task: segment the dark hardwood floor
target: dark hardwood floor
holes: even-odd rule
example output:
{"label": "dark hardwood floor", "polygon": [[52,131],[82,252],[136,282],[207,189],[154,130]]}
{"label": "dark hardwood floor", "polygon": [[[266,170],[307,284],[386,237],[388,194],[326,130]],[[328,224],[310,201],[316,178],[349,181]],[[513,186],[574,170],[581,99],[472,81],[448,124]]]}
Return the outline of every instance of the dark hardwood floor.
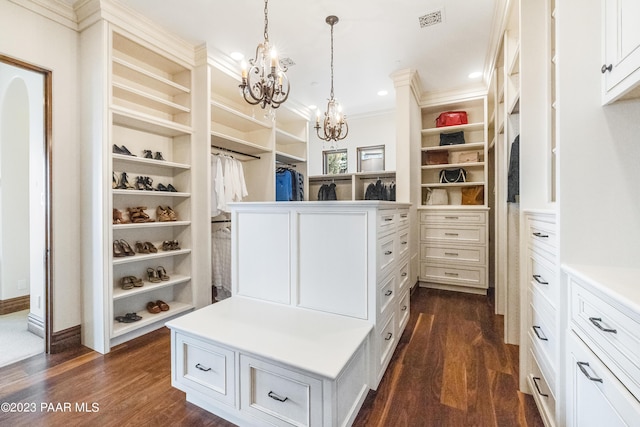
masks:
{"label": "dark hardwood floor", "polygon": [[[424,289],[418,289],[411,298],[411,318],[390,365],[377,391],[370,392],[355,422],[354,426],[543,426],[532,397],[518,392],[518,348],[501,343],[502,318],[494,315],[490,298]],[[164,328],[114,348],[110,354],[102,355],[85,348],[56,355],[40,355],[0,369],[0,426],[149,426],[230,426],[233,425],[185,401],[184,393],[171,387],[170,376],[170,332]]]}

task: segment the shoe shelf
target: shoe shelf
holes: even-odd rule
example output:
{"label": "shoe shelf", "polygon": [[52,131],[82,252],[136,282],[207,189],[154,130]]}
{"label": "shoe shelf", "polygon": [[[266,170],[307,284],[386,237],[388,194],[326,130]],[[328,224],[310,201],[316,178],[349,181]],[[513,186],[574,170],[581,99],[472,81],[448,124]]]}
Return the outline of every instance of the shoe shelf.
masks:
{"label": "shoe shelf", "polygon": [[177,170],[188,170],[192,167],[187,164],[151,159],[145,158],[113,153],[112,158],[114,162],[118,162],[129,163],[135,165],[143,165],[155,167],[172,169]]}
{"label": "shoe shelf", "polygon": [[420,150],[424,152],[439,151],[466,151],[483,150],[486,142],[476,142],[474,143],[469,143],[453,145],[437,146],[424,147]]}
{"label": "shoe shelf", "polygon": [[147,108],[151,110],[170,115],[185,113],[190,113],[191,109],[190,107],[170,101],[161,97],[152,95],[142,89],[127,85],[113,80],[112,86],[114,101],[117,105],[123,105],[118,103],[119,101],[126,105],[134,104],[137,106]]}
{"label": "shoe shelf", "polygon": [[189,276],[170,274],[170,280],[154,283],[147,281],[143,281],[144,285],[141,287],[134,287],[133,289],[127,290],[122,289],[118,283],[118,288],[114,289],[113,294],[113,299],[117,300],[155,291],[164,288],[169,287],[188,282],[192,278]]}
{"label": "shoe shelf", "polygon": [[113,72],[115,76],[120,76],[128,81],[135,82],[144,82],[144,85],[149,89],[172,96],[187,94],[191,92],[190,88],[157,74],[147,69],[132,62],[132,58],[119,57],[114,55],[112,59],[113,65]]}
{"label": "shoe shelf", "polygon": [[475,131],[484,129],[484,122],[479,122],[475,123],[471,123],[462,125],[458,125],[442,127],[425,128],[421,130],[422,136],[429,135],[438,135],[441,133],[452,133],[458,131]]}
{"label": "shoe shelf", "polygon": [[166,221],[162,222],[158,221],[153,222],[135,223],[113,224],[113,229],[116,230],[144,229],[147,228],[170,227],[188,226],[191,225],[191,221]]}
{"label": "shoe shelf", "polygon": [[483,186],[485,183],[481,181],[472,181],[474,182],[466,181],[468,182],[446,183],[429,183],[421,184],[421,188],[433,188],[452,187],[456,187],[479,186]]}
{"label": "shoe shelf", "polygon": [[212,120],[217,123],[223,123],[227,127],[238,130],[242,132],[252,132],[257,130],[270,129],[273,127],[271,123],[267,121],[257,119],[254,117],[215,100],[211,100],[211,112]]}
{"label": "shoe shelf", "polygon": [[137,254],[132,256],[118,257],[113,258],[113,266],[137,262],[141,262],[145,261],[150,260],[189,254],[191,253],[191,249],[180,249],[178,250],[164,251],[158,250],[158,253],[146,254]]}
{"label": "shoe shelf", "polygon": [[[167,319],[193,309],[194,305],[176,301],[164,301],[170,306],[170,310],[161,312],[156,314],[152,314],[145,310],[142,310],[135,313],[142,317],[142,319],[138,321],[130,323],[121,323],[113,320],[112,332],[111,337],[114,338],[134,331],[141,328],[155,323],[164,319]],[[127,313],[114,313],[114,317],[126,314]]]}
{"label": "shoe shelf", "polygon": [[133,196],[150,197],[148,196],[165,197],[187,198],[191,196],[191,193],[183,192],[156,191],[143,190],[129,189],[127,190],[115,189],[111,191],[113,195]]}
{"label": "shoe shelf", "polygon": [[481,167],[485,167],[485,162],[469,162],[465,163],[451,163],[431,165],[424,165],[420,167],[424,170],[436,169],[439,170],[450,168],[464,168]]}

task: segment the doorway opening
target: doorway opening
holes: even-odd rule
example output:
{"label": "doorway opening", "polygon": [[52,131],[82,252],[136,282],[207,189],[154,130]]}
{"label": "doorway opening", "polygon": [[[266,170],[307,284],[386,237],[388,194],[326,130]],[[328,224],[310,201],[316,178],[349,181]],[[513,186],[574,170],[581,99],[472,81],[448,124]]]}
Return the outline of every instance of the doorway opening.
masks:
{"label": "doorway opening", "polygon": [[53,315],[52,305],[51,216],[51,123],[52,114],[51,93],[52,73],[48,70],[0,54],[0,345],[3,349],[0,359],[0,366],[7,365],[42,352],[50,353]]}

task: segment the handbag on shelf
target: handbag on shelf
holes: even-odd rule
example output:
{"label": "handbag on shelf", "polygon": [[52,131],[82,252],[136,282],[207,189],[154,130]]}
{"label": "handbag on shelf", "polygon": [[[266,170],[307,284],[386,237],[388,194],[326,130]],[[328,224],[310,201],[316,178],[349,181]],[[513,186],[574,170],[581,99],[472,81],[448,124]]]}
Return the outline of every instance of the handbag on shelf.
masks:
{"label": "handbag on shelf", "polygon": [[462,205],[484,205],[484,186],[478,185],[477,186],[461,187],[462,200]]}
{"label": "handbag on shelf", "polygon": [[449,164],[449,153],[445,149],[441,151],[432,151],[422,152],[422,165],[430,165]]}
{"label": "handbag on shelf", "polygon": [[440,114],[436,119],[436,127],[442,127],[460,125],[468,123],[467,113],[464,111],[448,111]]}
{"label": "handbag on shelf", "polygon": [[455,168],[453,169],[445,169],[441,170],[439,175],[440,183],[451,183],[466,182],[466,170],[462,168]]}
{"label": "handbag on shelf", "polygon": [[440,133],[440,146],[452,145],[465,144],[464,134],[463,130],[458,132],[446,133]]}
{"label": "handbag on shelf", "polygon": [[446,189],[434,188],[426,188],[426,195],[424,203],[426,205],[447,205],[449,202],[448,197],[448,193]]}

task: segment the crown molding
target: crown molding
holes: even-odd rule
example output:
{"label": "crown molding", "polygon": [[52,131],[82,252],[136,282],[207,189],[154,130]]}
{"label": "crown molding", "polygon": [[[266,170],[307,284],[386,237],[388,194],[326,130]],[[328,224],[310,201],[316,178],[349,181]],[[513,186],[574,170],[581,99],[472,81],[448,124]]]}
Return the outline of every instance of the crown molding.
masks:
{"label": "crown molding", "polygon": [[488,89],[481,82],[473,86],[467,86],[456,89],[444,91],[424,93],[422,97],[418,100],[421,107],[432,105],[436,105],[445,102],[460,101],[472,99],[486,96],[488,93]]}
{"label": "crown molding", "polygon": [[77,19],[75,12],[72,6],[60,0],[8,0],[11,2],[71,29],[76,31],[78,30]]}
{"label": "crown molding", "polygon": [[410,68],[394,71],[390,76],[394,83],[394,86],[396,89],[403,86],[409,86],[412,92],[415,99],[420,100],[423,95],[423,89],[420,77],[417,70]]}
{"label": "crown molding", "polygon": [[195,44],[185,40],[168,31],[150,19],[134,10],[127,7],[114,0],[79,0],[74,6],[78,21],[78,30],[82,31],[102,19],[136,37],[141,41],[152,40],[155,48],[163,51],[177,60],[181,61],[186,65],[191,67],[195,66]]}

